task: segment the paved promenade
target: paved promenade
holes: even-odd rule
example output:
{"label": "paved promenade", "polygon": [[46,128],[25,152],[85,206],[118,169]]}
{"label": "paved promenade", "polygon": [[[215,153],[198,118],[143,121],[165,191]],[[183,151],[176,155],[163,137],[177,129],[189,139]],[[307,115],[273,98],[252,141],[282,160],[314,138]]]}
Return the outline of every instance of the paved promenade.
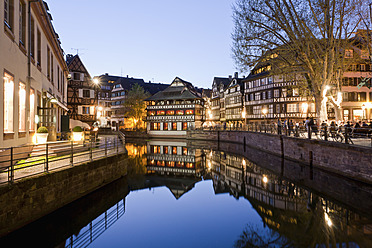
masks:
{"label": "paved promenade", "polygon": [[[19,168],[16,163],[14,167],[14,181],[24,178],[44,173],[50,171],[62,169],[67,167],[74,166],[84,163],[101,159],[107,157],[114,156],[125,152],[125,145],[120,141],[116,135],[103,135],[99,137],[100,139],[99,143],[97,143],[93,149],[89,149],[90,142],[80,146],[73,154],[73,158],[70,154],[59,156],[53,156],[52,154],[48,156],[48,164],[46,164],[46,159],[45,155],[37,158],[37,162],[35,162],[35,158],[31,157],[28,159],[22,161],[22,165],[26,164],[26,165],[31,167],[23,168]],[[0,173],[0,184],[8,183],[9,173],[10,172],[4,171]],[[45,150],[40,152],[45,154]],[[106,147],[105,142],[107,142],[107,150]],[[86,150],[80,152],[77,150]],[[71,156],[72,160],[73,164],[71,164]],[[67,150],[70,147],[66,146]]]}

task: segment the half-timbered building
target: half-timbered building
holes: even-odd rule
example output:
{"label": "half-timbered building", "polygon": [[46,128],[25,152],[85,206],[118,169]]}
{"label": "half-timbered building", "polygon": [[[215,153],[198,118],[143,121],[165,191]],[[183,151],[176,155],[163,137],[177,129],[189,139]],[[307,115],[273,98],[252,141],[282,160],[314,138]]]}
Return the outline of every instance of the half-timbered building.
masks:
{"label": "half-timbered building", "polygon": [[248,122],[253,122],[262,121],[260,122],[272,121],[275,119],[290,119],[300,121],[304,120],[307,116],[311,117],[315,117],[315,103],[300,94],[297,81],[292,77],[287,77],[284,75],[270,75],[270,65],[264,65],[256,66],[248,77],[243,80],[245,97],[244,98],[245,117]]}
{"label": "half-timbered building", "polygon": [[181,137],[186,135],[187,130],[193,129],[201,127],[204,120],[204,101],[201,92],[196,89],[192,84],[177,77],[173,81],[170,86],[165,89],[146,99],[148,105],[147,108],[147,131],[150,136],[177,136]]}
{"label": "half-timbered building", "polygon": [[231,76],[227,78],[219,77],[214,77],[212,85],[212,91],[211,102],[210,111],[207,112],[207,116],[212,123],[212,125],[217,125],[222,123],[225,119],[224,93],[226,88],[230,83],[232,81],[232,77]]}
{"label": "half-timbered building", "polygon": [[91,126],[96,120],[96,110],[98,99],[97,100],[98,89],[80,58],[79,55],[74,55],[68,54],[66,61],[68,66],[70,77],[68,81],[67,96],[69,115],[71,119],[78,120],[86,123]]}
{"label": "half-timbered building", "polygon": [[231,126],[237,127],[239,123],[240,124],[241,124],[243,109],[243,93],[244,95],[242,79],[244,78],[238,78],[238,74],[237,71],[234,75],[234,77],[226,88],[224,92],[225,117],[225,121]]}

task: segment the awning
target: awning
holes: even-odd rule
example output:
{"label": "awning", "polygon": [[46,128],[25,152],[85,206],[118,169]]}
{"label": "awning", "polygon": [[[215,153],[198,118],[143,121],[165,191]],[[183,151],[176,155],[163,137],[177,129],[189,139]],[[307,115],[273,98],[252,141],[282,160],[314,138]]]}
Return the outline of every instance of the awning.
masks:
{"label": "awning", "polygon": [[65,110],[68,111],[69,109],[61,102],[54,96],[48,92],[46,92],[48,100],[49,99],[54,99],[57,101],[52,103],[55,104],[59,106]]}

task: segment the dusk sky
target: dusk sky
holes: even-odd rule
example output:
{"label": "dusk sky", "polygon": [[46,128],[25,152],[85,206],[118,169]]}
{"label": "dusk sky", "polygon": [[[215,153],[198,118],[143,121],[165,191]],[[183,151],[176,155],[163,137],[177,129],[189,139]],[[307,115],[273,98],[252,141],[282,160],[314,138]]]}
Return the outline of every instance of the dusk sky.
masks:
{"label": "dusk sky", "polygon": [[231,55],[231,34],[233,30],[232,11],[233,0],[138,0],[134,1],[126,0],[109,0],[105,1],[91,0],[47,0],[53,19],[54,26],[61,39],[62,47],[66,54],[77,54],[75,49],[79,49],[79,55],[92,77],[106,73],[113,75],[134,77],[157,82],[170,83],[177,76],[199,87],[211,88],[212,81],[215,76],[226,77],[234,74],[236,70]]}

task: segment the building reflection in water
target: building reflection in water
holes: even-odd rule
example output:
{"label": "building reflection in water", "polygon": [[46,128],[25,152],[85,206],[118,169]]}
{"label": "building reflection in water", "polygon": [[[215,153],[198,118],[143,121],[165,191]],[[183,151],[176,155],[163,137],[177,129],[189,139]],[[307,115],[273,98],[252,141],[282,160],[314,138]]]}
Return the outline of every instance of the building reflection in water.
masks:
{"label": "building reflection in water", "polygon": [[[322,243],[326,247],[341,247],[370,247],[372,240],[372,226],[370,220],[333,202],[318,196],[307,189],[298,186],[252,163],[243,157],[218,151],[205,150],[207,170],[211,175],[216,193],[228,192],[236,198],[241,197],[246,198],[261,217],[264,225],[269,227],[276,235],[257,238],[260,234],[256,232],[254,227],[249,227],[242,233],[241,240],[237,241],[236,246],[241,247],[255,240],[261,240],[259,245],[266,245],[275,240],[282,245],[290,245],[287,247],[322,247]],[[249,231],[253,235],[246,235]]]}
{"label": "building reflection in water", "polygon": [[287,247],[330,247],[342,246],[349,247],[369,247],[372,241],[372,225],[370,219],[354,212],[348,208],[315,194],[309,189],[297,185],[273,173],[254,164],[242,156],[208,149],[194,149],[189,147],[186,141],[170,141],[152,140],[135,149],[128,149],[130,156],[141,156],[142,165],[146,163],[145,182],[134,187],[137,189],[167,186],[177,199],[194,187],[195,183],[203,179],[212,179],[215,194],[228,193],[237,199],[243,197],[248,200],[262,219],[264,226],[271,228],[271,234],[260,234],[251,225],[244,230],[242,236],[236,243],[236,247],[242,247],[251,241],[246,234],[250,232],[253,237],[262,236],[259,240],[269,243],[275,240],[281,245],[290,245]]}

